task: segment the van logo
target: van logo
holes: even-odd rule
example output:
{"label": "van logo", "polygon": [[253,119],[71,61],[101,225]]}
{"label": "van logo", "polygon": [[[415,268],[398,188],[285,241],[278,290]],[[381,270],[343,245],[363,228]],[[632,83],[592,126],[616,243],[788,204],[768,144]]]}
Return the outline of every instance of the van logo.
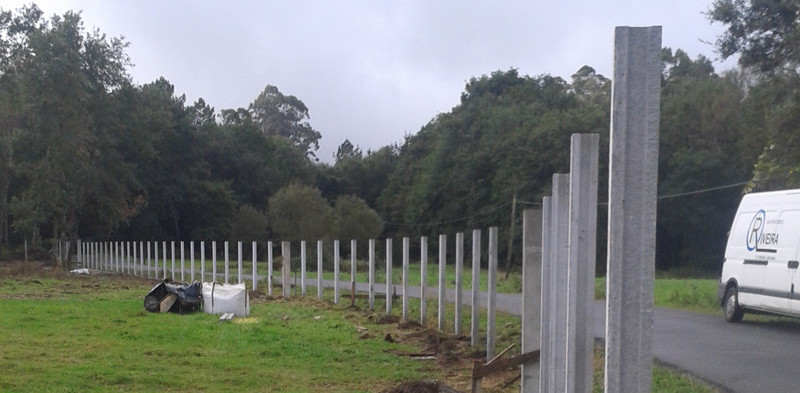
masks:
{"label": "van logo", "polygon": [[764,248],[764,246],[768,246],[777,247],[779,238],[778,233],[765,233],[766,219],[766,215],[765,210],[761,209],[753,217],[747,231],[746,248],[750,251],[775,253],[778,250],[774,248]]}

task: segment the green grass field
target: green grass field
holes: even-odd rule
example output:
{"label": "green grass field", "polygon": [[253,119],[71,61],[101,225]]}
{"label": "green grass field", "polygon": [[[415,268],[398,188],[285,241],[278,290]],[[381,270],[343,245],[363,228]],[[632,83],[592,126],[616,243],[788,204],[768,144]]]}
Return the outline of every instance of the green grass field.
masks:
{"label": "green grass field", "polygon": [[[433,362],[414,361],[407,357],[392,355],[389,351],[422,351],[421,344],[384,342],[383,335],[387,332],[397,335],[396,325],[383,325],[376,322],[385,305],[381,299],[376,302],[376,312],[365,311],[366,301],[358,300],[355,310],[348,307],[349,301],[342,301],[339,305],[308,299],[254,301],[251,317],[231,323],[219,323],[216,316],[199,313],[189,315],[151,314],[143,311],[142,298],[154,281],[114,275],[84,276],[31,272],[24,274],[1,274],[0,282],[0,392],[143,391],[213,392],[217,391],[266,392],[376,392],[404,381],[435,378],[444,380],[461,391],[467,390],[471,365],[469,361],[442,367]],[[703,385],[659,367],[654,367],[653,392],[714,392]],[[497,352],[511,344],[519,345],[519,318],[498,314]],[[517,392],[516,384],[503,390],[498,387],[503,381],[484,383],[486,392]],[[437,311],[435,301],[429,301],[427,325],[435,328]],[[410,319],[418,320],[420,302],[416,299],[410,303]],[[454,307],[448,306],[446,332],[452,333]],[[469,308],[465,308],[462,321],[465,334],[469,332]],[[369,337],[359,340],[359,328],[366,328]],[[401,303],[397,301],[392,314],[400,316]],[[596,362],[596,373],[602,374],[601,356]],[[485,340],[485,328],[481,328],[481,343]],[[332,292],[326,291],[326,299],[332,299]]]}

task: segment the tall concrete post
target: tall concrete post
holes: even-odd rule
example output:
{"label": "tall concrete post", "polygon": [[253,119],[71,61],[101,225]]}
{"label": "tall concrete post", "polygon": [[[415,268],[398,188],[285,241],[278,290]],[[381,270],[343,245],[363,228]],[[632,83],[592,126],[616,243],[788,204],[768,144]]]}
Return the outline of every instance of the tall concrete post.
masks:
{"label": "tall concrete post", "polygon": [[569,227],[569,194],[570,174],[553,174],[552,205],[553,213],[551,217],[552,229],[552,263],[554,267],[554,279],[551,308],[554,320],[553,337],[554,364],[552,369],[553,375],[554,392],[566,392],[567,346],[568,299],[569,293],[568,289]]}
{"label": "tall concrete post", "polygon": [[599,134],[573,134],[571,139],[569,223],[568,308],[568,338],[567,393],[590,393],[592,389],[594,334],[594,321],[593,314],[596,247]]}
{"label": "tall concrete post", "polygon": [[144,276],[144,260],[145,262],[144,253],[144,242],[140,241],[139,243],[140,253],[139,251],[140,261],[140,276]]}
{"label": "tall concrete post", "polygon": [[282,253],[282,294],[285,299],[291,298],[291,256],[290,241],[282,241],[281,245]]}
{"label": "tall concrete post", "polygon": [[612,91],[612,114],[609,177],[608,247],[605,360],[605,393],[650,391],[652,375],[653,293],[655,263],[655,247],[659,125],[660,121],[661,39],[662,27],[655,26],[641,28],[617,27],[615,31],[615,61]]}
{"label": "tall concrete post", "polygon": [[350,280],[351,286],[352,304],[355,304],[356,275],[357,273],[357,242],[355,239],[351,239],[350,245],[351,261],[351,267]]}
{"label": "tall concrete post", "polygon": [[163,264],[162,262],[163,275],[162,279],[166,279],[168,277],[167,274],[167,243],[166,241],[162,241],[162,250]]}
{"label": "tall concrete post", "polygon": [[190,241],[190,262],[191,282],[195,282],[195,252],[194,241]]}
{"label": "tall concrete post", "polygon": [[132,250],[132,269],[133,275],[137,275],[137,265],[138,255],[137,250],[136,243],[134,240]]}
{"label": "tall concrete post", "polygon": [[539,387],[539,392],[552,392],[554,387],[554,374],[553,368],[555,364],[554,354],[555,320],[552,308],[554,295],[555,269],[553,265],[552,254],[552,209],[551,196],[545,196],[542,201],[542,221],[541,230],[542,234],[541,243],[541,270],[541,331],[540,338],[541,350],[540,354]]}
{"label": "tall concrete post", "polygon": [[[224,245],[224,277],[225,281],[224,282],[225,284],[229,284],[229,269],[230,271],[229,264],[229,242],[225,240]],[[173,268],[174,266],[174,256],[173,258]]]}
{"label": "tall concrete post", "polygon": [[205,242],[201,240],[200,245],[200,283],[205,282]]}
{"label": "tall concrete post", "polygon": [[339,283],[340,261],[340,245],[339,240],[334,240],[333,246],[334,248],[334,256],[333,254],[334,260],[334,304],[338,304],[340,292],[339,289]]}
{"label": "tall concrete post", "polygon": [[254,292],[257,288],[258,275],[257,264],[258,259],[257,258],[257,242],[253,240],[252,245],[252,289]]}
{"label": "tall concrete post", "polygon": [[147,276],[149,279],[152,275],[152,271],[151,260],[152,255],[151,242],[147,240],[146,244],[147,254],[147,262],[146,260],[147,268]]}
{"label": "tall concrete post", "polygon": [[241,241],[237,241],[237,279],[238,279],[237,283],[240,284],[244,282],[243,275],[243,266],[242,243]]}
{"label": "tall concrete post", "polygon": [[472,243],[471,292],[471,346],[474,347],[478,345],[479,337],[479,301],[480,279],[480,261],[481,239],[481,231],[478,229],[474,229],[472,235]]}
{"label": "tall concrete post", "polygon": [[185,282],[184,278],[185,266],[184,241],[180,241],[180,272],[181,282]]}
{"label": "tall concrete post", "polygon": [[217,282],[217,256],[216,241],[212,241],[212,280],[213,282]]}
{"label": "tall concrete post", "polygon": [[392,272],[393,267],[392,264],[392,239],[388,238],[386,241],[386,302],[386,314],[390,315],[392,311]]}
{"label": "tall concrete post", "polygon": [[[523,213],[522,293],[522,316],[521,354],[527,353],[541,348],[540,344],[541,326],[541,302],[542,264],[541,253],[542,231],[542,211],[538,209],[526,209]],[[521,393],[534,393],[539,392],[539,370],[536,364],[522,364],[521,373]]]}
{"label": "tall concrete post", "polygon": [[267,275],[268,295],[271,296],[273,295],[273,285],[274,287],[273,278],[273,253],[274,255],[273,249],[273,245],[272,241],[267,241]]}
{"label": "tall concrete post", "polygon": [[488,297],[487,312],[487,346],[486,351],[488,360],[494,357],[496,333],[496,311],[497,279],[498,257],[498,227],[489,227],[489,234],[488,259],[488,284],[487,293]]}
{"label": "tall concrete post", "polygon": [[159,265],[159,256],[158,241],[153,241],[154,253],[154,278],[158,278],[159,272],[160,272]]}
{"label": "tall concrete post", "polygon": [[403,299],[402,310],[402,321],[404,322],[408,321],[409,313],[409,266],[410,240],[407,236],[403,238],[402,251],[402,294]]}
{"label": "tall concrete post", "polygon": [[420,324],[425,327],[427,311],[427,259],[428,255],[427,242],[427,237],[423,236],[421,239],[420,249],[421,247],[420,264],[421,275],[420,282]]}
{"label": "tall concrete post", "polygon": [[[176,273],[175,275],[176,267],[176,258],[175,241],[171,241],[170,245],[171,253],[171,277],[174,281],[176,278]],[[226,243],[226,252],[227,250],[227,241]],[[226,284],[227,282],[227,275],[226,277]]]}
{"label": "tall concrete post", "polygon": [[368,277],[368,304],[369,310],[374,310],[375,296],[375,287],[374,289],[375,281],[375,239],[370,239],[368,246],[369,247],[368,254],[369,259],[368,264],[369,264]]}
{"label": "tall concrete post", "polygon": [[438,281],[438,329],[444,332],[446,319],[446,275],[446,235],[440,233],[439,240],[439,247],[438,274],[439,272]]}
{"label": "tall concrete post", "polygon": [[129,241],[125,242],[126,248],[126,269],[125,273],[130,274],[131,274],[131,245]]}
{"label": "tall concrete post", "polygon": [[304,239],[301,243],[301,294],[304,298],[307,293],[306,278],[307,260],[306,251],[306,242]]}
{"label": "tall concrete post", "polygon": [[323,273],[323,241],[318,239],[317,244],[317,296],[319,300],[323,299],[323,289],[322,285]]}
{"label": "tall concrete post", "polygon": [[454,329],[455,336],[461,335],[462,327],[462,311],[463,309],[462,304],[463,300],[462,293],[463,282],[462,278],[463,272],[463,256],[464,236],[463,232],[456,233],[455,258],[455,306]]}

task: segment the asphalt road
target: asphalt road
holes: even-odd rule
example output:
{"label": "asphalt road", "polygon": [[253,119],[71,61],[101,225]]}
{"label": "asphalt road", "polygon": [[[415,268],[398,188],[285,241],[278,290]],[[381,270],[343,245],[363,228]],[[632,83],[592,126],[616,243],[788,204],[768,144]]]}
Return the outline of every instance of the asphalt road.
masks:
{"label": "asphalt road", "polygon": [[[755,392],[770,393],[800,392],[800,319],[765,322],[756,322],[746,315],[743,323],[733,324],[725,322],[721,312],[718,316],[661,308],[656,308],[654,315],[654,356],[659,363],[692,375],[715,386],[724,392],[749,393]],[[497,294],[497,309],[514,315],[521,315],[521,296],[509,294]],[[605,302],[595,302],[595,336],[603,339],[605,327]],[[343,300],[347,302],[351,283],[347,281],[339,283]],[[430,287],[425,294],[430,298],[438,297],[438,289]],[[410,296],[419,298],[419,287],[409,287]],[[465,290],[463,304],[470,305],[471,293]],[[376,284],[376,292],[385,294],[385,285]],[[486,293],[481,293],[479,298],[483,308],[486,303]],[[454,291],[447,290],[448,301],[453,303]],[[316,293],[316,280],[308,280],[308,285],[314,285],[312,293]],[[359,283],[356,288],[360,291],[366,291],[367,285]],[[402,291],[401,286],[394,286],[398,296]],[[332,287],[332,282],[324,281],[323,286]],[[428,310],[433,314],[437,310]],[[394,307],[401,307],[399,302]]]}

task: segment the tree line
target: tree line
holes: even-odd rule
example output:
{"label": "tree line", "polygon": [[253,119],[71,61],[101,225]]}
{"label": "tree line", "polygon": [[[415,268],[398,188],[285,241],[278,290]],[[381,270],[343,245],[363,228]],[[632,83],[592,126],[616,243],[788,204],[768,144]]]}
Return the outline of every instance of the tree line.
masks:
{"label": "tree line", "polygon": [[[201,99],[189,104],[165,78],[136,86],[126,72],[130,64],[124,40],[85,29],[78,12],[48,18],[34,5],[0,13],[0,250],[10,258],[24,241],[46,250],[60,240],[90,239],[185,240],[220,239],[243,240],[429,236],[492,226],[501,227],[501,259],[513,269],[519,265],[521,210],[536,206],[550,191],[551,174],[568,172],[570,134],[577,132],[599,133],[601,142],[599,232],[604,237],[611,81],[585,65],[567,80],[549,75],[527,76],[512,68],[469,79],[455,108],[434,118],[400,143],[365,152],[348,139],[339,146],[333,165],[319,162],[316,155],[322,133],[311,126],[308,109],[301,100],[270,85],[246,107],[218,111]],[[800,107],[798,65],[797,5],[771,2],[719,0],[710,5],[709,19],[727,26],[716,45],[722,57],[740,54],[740,69],[718,72],[703,55],[693,59],[680,49],[663,49],[657,236],[657,264],[660,269],[718,270],[732,217],[743,191],[798,187]],[[773,32],[772,47],[760,41],[765,31]],[[598,240],[599,255],[604,255],[604,240]]]}

